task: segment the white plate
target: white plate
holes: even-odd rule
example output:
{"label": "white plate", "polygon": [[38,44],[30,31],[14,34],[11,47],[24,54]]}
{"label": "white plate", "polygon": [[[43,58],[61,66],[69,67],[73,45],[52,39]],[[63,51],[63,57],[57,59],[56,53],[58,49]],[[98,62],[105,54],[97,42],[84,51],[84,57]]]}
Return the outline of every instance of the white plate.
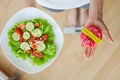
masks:
{"label": "white plate", "polygon": [[36,0],[36,1],[38,4],[43,6],[46,7],[53,9],[63,10],[66,9],[70,9],[80,7],[90,2],[90,0]]}
{"label": "white plate", "polygon": [[[63,35],[59,26],[54,19],[47,14],[40,10],[36,8],[28,7],[30,8],[26,8],[21,10],[12,16],[7,23],[4,28],[1,35],[1,47],[4,53],[7,58],[14,66],[27,73],[33,74],[34,73],[40,72],[41,71],[48,67],[51,63],[53,63],[58,56],[62,48],[64,39],[63,40]],[[48,20],[48,22],[52,24],[52,28],[55,35],[56,50],[56,54],[55,58],[52,59],[41,66],[38,66],[32,65],[27,61],[22,60],[21,58],[16,58],[15,56],[11,51],[10,47],[8,45],[8,36],[7,34],[8,30],[12,28],[15,23],[23,20],[33,19],[36,18],[43,18]]]}

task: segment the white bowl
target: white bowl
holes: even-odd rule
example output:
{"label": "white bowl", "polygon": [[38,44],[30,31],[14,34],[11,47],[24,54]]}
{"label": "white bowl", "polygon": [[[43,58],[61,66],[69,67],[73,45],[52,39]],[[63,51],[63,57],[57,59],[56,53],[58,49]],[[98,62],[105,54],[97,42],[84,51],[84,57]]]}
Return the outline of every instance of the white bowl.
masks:
{"label": "white bowl", "polygon": [[62,8],[62,10],[75,8],[80,7],[84,5],[89,3],[91,1],[89,0],[36,0],[36,2],[40,5],[45,6],[43,7],[48,7],[48,8],[61,10]]}
{"label": "white bowl", "polygon": [[[1,35],[1,47],[4,53],[7,58],[14,66],[23,71],[27,73],[30,73],[31,74],[39,72],[43,70],[53,63],[58,56],[62,48],[64,40],[63,37],[63,35],[59,26],[54,19],[47,14],[40,10],[36,8],[28,7],[30,8],[26,8],[19,11],[12,16],[7,23],[4,28]],[[34,19],[35,18],[42,18],[47,19],[49,23],[51,23],[53,31],[55,35],[56,52],[56,56],[52,59],[41,66],[30,65],[32,64],[28,61],[25,61],[20,58],[16,58],[14,54],[11,51],[10,47],[8,45],[8,36],[7,34],[8,30],[12,28],[15,23],[21,21],[30,19]]]}

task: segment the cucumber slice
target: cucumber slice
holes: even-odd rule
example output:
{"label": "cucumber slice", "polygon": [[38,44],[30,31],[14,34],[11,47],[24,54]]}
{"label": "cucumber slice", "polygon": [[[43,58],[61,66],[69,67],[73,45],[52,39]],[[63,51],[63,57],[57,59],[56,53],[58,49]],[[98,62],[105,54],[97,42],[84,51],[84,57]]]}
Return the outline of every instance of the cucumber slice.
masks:
{"label": "cucumber slice", "polygon": [[32,31],[34,28],[34,24],[32,22],[28,22],[26,25],[26,28],[28,31]]}
{"label": "cucumber slice", "polygon": [[23,34],[23,38],[27,40],[30,38],[30,33],[28,32],[24,32]]}
{"label": "cucumber slice", "polygon": [[20,44],[20,48],[23,50],[30,50],[30,46],[27,42],[23,42]]}
{"label": "cucumber slice", "polygon": [[20,35],[18,33],[14,32],[12,35],[12,36],[15,41],[19,41],[20,39]]}
{"label": "cucumber slice", "polygon": [[47,46],[43,43],[45,42],[39,41],[37,50],[39,51],[43,51],[46,47]]}
{"label": "cucumber slice", "polygon": [[40,37],[42,35],[42,31],[39,29],[37,28],[32,31],[33,36],[38,37]]}

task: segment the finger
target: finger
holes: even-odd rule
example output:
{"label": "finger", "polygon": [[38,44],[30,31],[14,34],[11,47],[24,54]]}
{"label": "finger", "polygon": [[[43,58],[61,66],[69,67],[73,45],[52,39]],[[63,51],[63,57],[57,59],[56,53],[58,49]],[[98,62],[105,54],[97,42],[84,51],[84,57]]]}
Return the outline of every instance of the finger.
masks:
{"label": "finger", "polygon": [[103,33],[103,35],[104,33],[110,43],[114,42],[113,41],[112,37],[111,37],[110,33],[105,24],[102,24],[103,28],[104,27],[102,31]]}
{"label": "finger", "polygon": [[91,52],[90,57],[92,57],[96,49],[96,47],[95,47],[93,48],[92,48]]}
{"label": "finger", "polygon": [[84,43],[83,45],[81,38],[80,41],[80,47],[83,48],[84,48]]}
{"label": "finger", "polygon": [[87,58],[89,58],[90,57],[92,48],[88,48],[87,53]]}
{"label": "finger", "polygon": [[85,52],[85,57],[88,58],[89,58],[89,56],[91,52],[91,48],[85,47],[85,51],[84,54]]}
{"label": "finger", "polygon": [[107,30],[103,31],[103,32],[107,38],[110,43],[114,42],[113,41],[113,40],[108,30]]}
{"label": "finger", "polygon": [[86,56],[88,48],[84,46],[83,53],[86,58],[87,58],[87,54]]}

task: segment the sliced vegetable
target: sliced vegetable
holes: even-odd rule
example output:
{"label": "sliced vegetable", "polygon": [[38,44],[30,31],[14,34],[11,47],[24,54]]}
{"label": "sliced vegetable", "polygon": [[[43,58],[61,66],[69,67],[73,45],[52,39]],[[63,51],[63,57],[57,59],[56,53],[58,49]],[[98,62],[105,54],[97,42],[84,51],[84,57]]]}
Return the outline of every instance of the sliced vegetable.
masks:
{"label": "sliced vegetable", "polygon": [[20,39],[20,43],[24,42],[24,40],[22,36]]}
{"label": "sliced vegetable", "polygon": [[26,51],[31,54],[34,52],[31,50]]}
{"label": "sliced vegetable", "polygon": [[23,34],[23,38],[26,40],[30,39],[30,33],[28,32],[24,32]]}
{"label": "sliced vegetable", "polygon": [[12,36],[15,41],[19,41],[20,39],[20,35],[18,33],[14,32],[12,35]]}
{"label": "sliced vegetable", "polygon": [[43,57],[43,53],[41,52],[40,51],[38,57],[41,58]]}
{"label": "sliced vegetable", "polygon": [[47,46],[43,43],[45,42],[39,41],[38,44],[38,46],[37,50],[39,51],[43,51],[46,47]]}
{"label": "sliced vegetable", "polygon": [[42,35],[42,31],[38,28],[37,28],[32,31],[32,35],[36,37],[40,37]]}
{"label": "sliced vegetable", "polygon": [[33,45],[33,49],[37,49],[38,47],[38,45]]}
{"label": "sliced vegetable", "polygon": [[39,55],[37,51],[33,51],[32,55],[36,57],[40,56]]}
{"label": "sliced vegetable", "polygon": [[31,54],[36,57],[42,58],[43,56],[42,52],[39,52],[35,51]]}
{"label": "sliced vegetable", "polygon": [[30,50],[30,46],[27,42],[23,42],[20,44],[20,48],[23,50]]}
{"label": "sliced vegetable", "polygon": [[40,27],[40,23],[35,23],[35,27]]}
{"label": "sliced vegetable", "polygon": [[40,38],[41,41],[45,42],[48,38],[48,34],[46,34],[41,37]]}
{"label": "sliced vegetable", "polygon": [[15,30],[16,34],[17,32],[21,37],[22,35],[23,34],[21,29],[20,28],[16,28]]}
{"label": "sliced vegetable", "polygon": [[23,29],[25,29],[25,25],[24,24],[20,24],[19,23],[18,28]]}
{"label": "sliced vegetable", "polygon": [[26,25],[26,28],[28,31],[32,31],[34,28],[34,24],[32,22],[28,22]]}
{"label": "sliced vegetable", "polygon": [[32,44],[35,43],[36,37],[32,36],[30,39],[30,41]]}

